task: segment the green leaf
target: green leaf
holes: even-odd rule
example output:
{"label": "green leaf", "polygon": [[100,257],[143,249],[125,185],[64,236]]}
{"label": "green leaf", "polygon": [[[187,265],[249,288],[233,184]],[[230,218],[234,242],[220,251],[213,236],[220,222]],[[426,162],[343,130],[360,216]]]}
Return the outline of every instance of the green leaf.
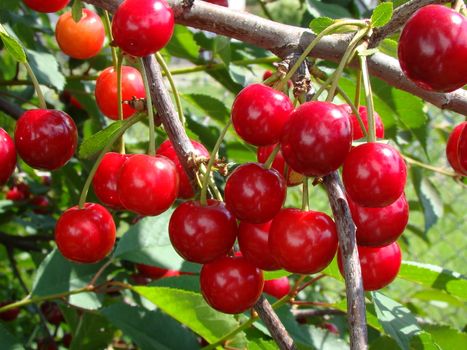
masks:
{"label": "green leaf", "polygon": [[463,349],[467,343],[467,334],[449,326],[435,325],[430,325],[428,324],[422,328],[430,333],[433,339],[441,348],[446,350],[451,349]]}
{"label": "green leaf", "polygon": [[74,0],[72,7],[72,17],[75,22],[79,22],[81,20],[82,16],[82,11],[84,7],[84,6],[81,0]]}
{"label": "green leaf", "polygon": [[105,349],[114,337],[115,331],[114,327],[109,323],[105,317],[99,314],[86,312],[80,316],[75,313],[71,318],[69,308],[63,308],[62,311],[69,326],[72,331],[72,341],[70,350],[97,349]]}
{"label": "green leaf", "polygon": [[1,349],[4,350],[24,350],[24,348],[22,344],[0,323],[0,339]]}
{"label": "green leaf", "polygon": [[154,217],[145,217],[136,224],[131,227],[119,241],[114,253],[114,257],[138,263],[147,264],[173,270],[178,270],[186,272],[199,272],[200,268],[199,264],[190,263],[185,261],[176,253],[171,244],[168,234],[168,224],[173,210],[168,210],[162,214]]}
{"label": "green leaf", "polygon": [[393,40],[394,39],[385,38],[378,46],[381,52],[394,58],[398,58],[398,45],[397,41]]}
{"label": "green leaf", "polygon": [[441,350],[441,349],[434,341],[431,335],[425,331],[421,331],[421,332],[412,337],[410,341],[410,349],[413,350]]}
{"label": "green leaf", "polygon": [[270,280],[277,279],[282,277],[291,275],[291,273],[287,271],[283,270],[277,270],[275,271],[264,271],[264,279],[266,280]]}
{"label": "green leaf", "polygon": [[459,273],[448,270],[437,266],[409,261],[404,261],[399,272],[398,277],[418,284],[427,287],[443,291],[464,301],[467,301],[467,278]]}
{"label": "green leaf", "polygon": [[398,346],[395,340],[388,336],[381,336],[371,343],[369,347],[369,350],[393,350],[398,349]]}
{"label": "green leaf", "polygon": [[410,294],[410,299],[416,298],[417,299],[428,302],[434,301],[438,301],[447,303],[456,307],[461,308],[465,306],[464,302],[460,301],[459,298],[450,295],[442,291],[429,289],[419,291],[411,295]]}
{"label": "green leaf", "polygon": [[147,310],[141,307],[135,307],[121,303],[116,303],[108,307],[104,308],[101,312],[110,322],[120,329],[128,336],[143,350],[160,349],[160,350],[181,349],[200,349],[196,338],[192,333],[170,317],[158,310],[152,311]]}
{"label": "green leaf", "polygon": [[[177,289],[162,287],[134,287],[134,291],[150,301],[167,314],[188,327],[211,344],[240,325],[234,316],[221,313],[213,309],[206,303],[201,294]],[[230,344],[233,347],[244,347],[246,341],[245,334],[242,332],[235,336]]]}
{"label": "green leaf", "polygon": [[197,293],[200,293],[200,281],[198,275],[180,275],[182,276],[177,276],[159,279],[154,281],[149,284],[149,286],[173,288],[183,290],[189,291]]}
{"label": "green leaf", "polygon": [[339,281],[344,282],[344,279],[340,273],[337,262],[337,255],[333,260],[328,267],[327,267],[320,273],[325,274]]}
{"label": "green leaf", "polygon": [[410,339],[421,331],[413,314],[404,306],[378,292],[372,292],[373,301],[378,319],[385,332],[393,338],[403,350],[409,350]]}
{"label": "green leaf", "polygon": [[21,44],[16,39],[12,37],[5,31],[4,30],[2,26],[0,24],[0,37],[5,47],[5,48],[12,57],[19,62],[24,63],[27,61],[25,52]]}
{"label": "green leaf", "polygon": [[[379,331],[383,330],[382,329],[380,324],[379,324],[373,304],[366,303],[366,312],[367,324],[373,328]],[[333,308],[335,308],[342,311],[347,313],[347,303],[346,299],[344,299],[339,302],[333,304]]]}
{"label": "green leaf", "polygon": [[228,119],[230,115],[230,111],[228,110],[223,102],[211,96],[202,94],[182,94],[181,97],[191,105],[198,111],[207,115],[214,119],[219,121],[224,122]]}
{"label": "green leaf", "polygon": [[219,55],[219,56],[227,67],[229,66],[231,59],[231,57],[230,38],[223,36],[216,36],[214,40],[213,50],[213,54],[215,55]]}
{"label": "green leaf", "polygon": [[320,0],[306,0],[308,12],[315,17],[320,17],[325,16],[323,17],[338,18],[351,18],[353,17],[349,10],[343,6],[333,3],[328,2],[324,2]]}
{"label": "green leaf", "polygon": [[255,339],[249,340],[248,343],[247,349],[250,350],[277,350],[278,348],[277,344],[272,340],[266,340],[262,338],[257,338]]}
{"label": "green leaf", "polygon": [[173,35],[169,43],[165,48],[170,55],[182,58],[188,59],[194,63],[198,61],[199,57],[199,52],[200,48],[193,37],[193,33],[184,26],[176,25],[174,29]]}
{"label": "green leaf", "polygon": [[83,141],[80,146],[78,154],[79,158],[84,159],[89,159],[98,152],[102,150],[108,143],[111,138],[116,135],[123,126],[127,123],[128,118],[127,120],[119,120],[114,122],[104,129],[100,131]]}
{"label": "green leaf", "polygon": [[236,83],[242,86],[246,86],[247,82],[247,74],[249,74],[249,70],[245,66],[241,66],[232,64],[228,66],[228,71],[232,80]]}
{"label": "green leaf", "polygon": [[371,23],[373,27],[381,27],[388,23],[392,17],[393,11],[393,3],[391,2],[384,2],[380,4],[374,9],[374,10],[371,17]]}
{"label": "green leaf", "polygon": [[331,25],[335,23],[335,20],[331,18],[327,17],[319,17],[317,18],[316,18],[311,21],[309,26],[312,31],[317,34],[321,33],[322,31]]}
{"label": "green leaf", "polygon": [[27,49],[28,60],[33,71],[37,78],[40,83],[50,87],[54,88],[58,91],[62,91],[65,85],[66,81],[64,75],[60,72],[58,63],[55,57],[49,53],[39,52]]}

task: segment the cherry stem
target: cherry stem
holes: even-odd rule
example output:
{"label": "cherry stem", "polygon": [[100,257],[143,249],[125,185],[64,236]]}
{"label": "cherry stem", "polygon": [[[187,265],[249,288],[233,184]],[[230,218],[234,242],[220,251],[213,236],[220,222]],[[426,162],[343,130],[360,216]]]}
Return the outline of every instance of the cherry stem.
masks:
{"label": "cherry stem", "polygon": [[40,87],[40,85],[31,67],[27,61],[23,62],[23,63],[30,77],[38,97],[39,103],[39,107],[42,109],[47,109],[47,107],[44,96]]}
{"label": "cherry stem", "polygon": [[89,286],[94,287],[94,286],[96,282],[106,269],[109,266],[113,263],[113,259],[109,259],[106,263],[101,266],[89,283]]}
{"label": "cherry stem", "polygon": [[305,177],[303,181],[303,185],[302,202],[302,210],[304,211],[308,211],[309,209],[309,194],[308,177]]}
{"label": "cherry stem", "polygon": [[207,193],[208,185],[210,180],[211,172],[212,167],[217,157],[217,154],[219,150],[223,140],[228,130],[232,123],[230,118],[223,130],[222,130],[210,155],[210,158],[206,168],[206,171],[203,180],[200,196],[200,202],[203,206],[207,205]]}
{"label": "cherry stem", "polygon": [[295,73],[313,49],[320,41],[324,36],[330,34],[334,32],[339,28],[343,26],[349,25],[353,25],[359,27],[367,27],[367,23],[365,21],[357,20],[344,20],[333,24],[328,27],[318,34],[315,38],[303,52],[299,57],[292,68],[288,72],[278,85],[276,90],[282,90],[287,82]]}
{"label": "cherry stem", "polygon": [[[122,85],[122,72],[123,56],[119,55],[118,57],[116,54],[116,64],[115,68],[117,73],[117,95],[118,101],[117,99],[118,107],[118,118],[119,120],[123,120],[123,116]],[[125,154],[125,144],[124,137],[122,134],[122,136],[119,140],[119,146],[118,146],[120,154]]]}
{"label": "cherry stem", "polygon": [[271,153],[268,157],[266,161],[263,166],[266,169],[271,169],[273,163],[277,155],[280,150],[280,144],[278,143],[274,148]]}
{"label": "cherry stem", "polygon": [[348,95],[339,87],[337,87],[337,91],[350,107],[352,111],[352,112],[356,117],[360,127],[364,135],[364,137],[367,137],[367,131],[360,114],[357,106],[352,103],[352,101]]}
{"label": "cherry stem", "polygon": [[118,60],[117,59],[117,52],[116,48],[112,45],[113,40],[111,28],[111,24],[110,17],[108,11],[104,10],[104,26],[108,37],[112,55],[112,59],[114,68],[117,69]]}
{"label": "cherry stem", "polygon": [[140,62],[140,69],[145,89],[146,99],[147,110],[149,121],[149,140],[148,155],[155,156],[156,152],[155,137],[155,126],[153,108],[151,93],[146,72],[142,58],[138,61]]}
{"label": "cherry stem", "polygon": [[[354,104],[357,110],[358,110],[360,103],[361,86],[362,72],[359,68],[357,72],[356,83],[357,81],[355,93]],[[364,129],[363,127],[362,131]]]}
{"label": "cherry stem", "polygon": [[280,78],[280,73],[276,71],[276,72],[272,74],[269,78],[265,79],[262,83],[265,85],[271,86],[274,83]]}
{"label": "cherry stem", "polygon": [[297,290],[297,293],[301,291],[307,287],[315,283],[319,280],[327,276],[328,275],[322,274],[319,275],[306,282],[300,286],[299,287]]}
{"label": "cherry stem", "polygon": [[290,301],[290,304],[300,306],[316,306],[323,307],[327,307],[331,308],[336,306],[330,303],[323,302],[307,301]]}
{"label": "cherry stem", "polygon": [[360,61],[364,87],[366,100],[367,110],[368,125],[368,129],[367,142],[376,142],[376,127],[374,115],[374,108],[373,97],[370,78],[368,71],[367,60],[365,55],[359,55],[359,59]]}
{"label": "cherry stem", "polygon": [[419,167],[424,168],[431,171],[447,176],[455,178],[459,178],[460,176],[459,174],[433,166],[424,163],[409,157],[405,155],[401,154],[401,155],[407,163],[418,166]]}
{"label": "cherry stem", "polygon": [[[209,183],[208,185],[214,195],[219,201],[223,201],[223,198],[221,193],[217,187],[217,185],[216,185],[211,172],[209,179]],[[207,170],[203,163],[200,167],[200,171],[203,175],[203,177],[206,176],[207,172]],[[197,175],[197,182],[200,188],[202,188],[203,184],[199,181],[199,177]]]}
{"label": "cherry stem", "polygon": [[114,134],[110,138],[106,146],[102,150],[95,162],[88,176],[81,192],[78,205],[81,210],[83,208],[86,201],[88,191],[98,167],[105,154],[110,151],[113,145],[118,138],[122,137],[126,130],[138,122],[142,120],[145,116],[144,114],[140,114],[132,117],[126,121],[124,125]]}
{"label": "cherry stem", "polygon": [[179,93],[169,68],[166,63],[162,56],[158,51],[155,55],[157,61],[161,67],[164,74],[167,78],[171,87],[172,92],[174,96],[178,114],[179,114],[179,118],[183,126],[185,123],[185,119],[184,117],[182,105]]}

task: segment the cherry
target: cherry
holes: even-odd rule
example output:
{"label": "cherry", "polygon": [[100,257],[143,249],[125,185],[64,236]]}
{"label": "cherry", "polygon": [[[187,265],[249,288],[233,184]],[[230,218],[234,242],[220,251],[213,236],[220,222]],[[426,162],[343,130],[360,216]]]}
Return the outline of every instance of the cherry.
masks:
{"label": "cherry", "polygon": [[274,144],[278,142],[285,124],[289,118],[290,114],[293,109],[293,105],[289,98],[283,93],[263,84],[252,84],[243,89],[237,96],[232,107],[232,123],[237,133],[242,139],[251,144],[258,146],[262,146]]}
{"label": "cherry", "polygon": [[13,141],[6,131],[2,128],[0,128],[0,186],[3,186],[8,180],[14,171],[16,164],[16,153],[15,146]]}
{"label": "cherry", "polygon": [[131,55],[141,57],[146,56],[162,49],[170,41],[174,28],[174,15],[172,10],[165,0],[126,0],[120,4],[113,18],[112,25],[112,32],[116,45]]}
{"label": "cherry", "polygon": [[58,350],[58,346],[57,345],[52,338],[42,338],[44,339],[39,339],[37,342],[37,350]]}
{"label": "cherry", "polygon": [[152,279],[156,279],[175,276],[179,276],[181,274],[180,271],[164,269],[159,267],[142,264],[136,264],[136,267],[142,276]]}
{"label": "cherry", "polygon": [[67,6],[70,0],[48,0],[46,1],[42,0],[23,0],[24,3],[30,8],[38,12],[45,13],[51,13],[56,12],[61,10]]}
{"label": "cherry", "polygon": [[[396,277],[400,268],[402,258],[400,248],[396,241],[391,244],[381,247],[370,247],[358,246],[358,251],[362,274],[363,286],[365,291],[371,291],[380,289],[391,283]],[[338,258],[338,264],[341,275],[344,276],[341,253],[339,251]]]}
{"label": "cherry", "polygon": [[225,313],[234,314],[242,313],[252,307],[259,298],[262,292],[264,283],[263,274],[261,270],[242,257],[220,257],[214,261],[204,265],[201,271],[200,278],[201,291],[205,299],[210,306],[217,310]]}
{"label": "cherry", "polygon": [[270,295],[276,297],[274,298],[280,299],[289,294],[291,289],[289,280],[286,276],[278,278],[270,280],[266,280],[264,284],[263,292]]}
{"label": "cherry", "polygon": [[401,67],[406,76],[421,88],[442,92],[449,92],[462,87],[467,83],[467,38],[467,21],[465,17],[453,10],[440,5],[427,5],[416,11],[406,23],[402,31],[398,48],[398,55]]}
{"label": "cherry", "polygon": [[[18,308],[14,308],[7,311],[1,312],[0,315],[0,319],[7,322],[14,321],[17,317],[20,311],[20,309]],[[12,303],[11,301],[2,301],[4,302],[0,302],[0,308],[4,306],[8,305]]]}
{"label": "cherry", "polygon": [[[100,73],[96,81],[95,96],[97,104],[101,112],[106,116],[114,120],[118,120],[118,97],[117,72],[113,67],[109,67]],[[121,76],[122,86],[122,101],[132,100],[134,98],[146,98],[144,85],[142,77],[138,70],[129,66],[122,66]],[[133,115],[136,111],[128,103],[123,103],[122,106],[123,114],[123,118],[126,119]]]}
{"label": "cherry", "polygon": [[147,277],[148,276],[141,274],[143,273],[135,273],[129,276],[132,278],[134,284],[137,285],[146,285],[150,283],[152,279]]}
{"label": "cherry", "polygon": [[186,260],[197,263],[206,263],[226,254],[232,249],[237,236],[237,224],[235,218],[229,210],[225,207],[224,203],[216,200],[208,200],[205,207],[198,201],[188,201],[179,205],[172,215],[169,224],[169,236],[172,244],[177,253]]}
{"label": "cherry", "polygon": [[[191,185],[191,183],[182,165],[181,164],[173,146],[170,140],[165,140],[159,147],[156,152],[159,155],[164,156],[168,158],[175,164],[180,180],[178,197],[183,199],[192,198],[195,194]],[[204,157],[209,158],[210,155],[207,149],[200,143],[191,139],[191,142],[194,148],[194,155],[198,157]]]}
{"label": "cherry", "polygon": [[295,170],[307,176],[324,176],[337,169],[341,166],[351,148],[352,138],[352,129],[350,120],[348,114],[340,107],[331,103],[316,101],[304,103],[293,112],[284,128],[281,140],[281,145],[282,153],[286,162]]}
{"label": "cherry", "polygon": [[123,206],[127,209],[141,215],[152,216],[160,214],[168,209],[174,202],[177,196],[179,188],[179,179],[175,165],[168,158],[160,156],[152,156],[141,154],[130,156],[123,165],[117,183],[117,188],[120,200]]}
{"label": "cherry", "polygon": [[117,184],[120,171],[124,163],[130,156],[114,152],[110,152],[105,154],[97,169],[92,182],[94,192],[100,201],[106,205],[118,209],[122,209],[123,207],[122,203],[121,203],[117,189]]}
{"label": "cherry", "polygon": [[325,329],[331,333],[338,335],[340,334],[339,330],[336,325],[332,324],[334,323],[325,322],[320,326]]}
{"label": "cherry", "polygon": [[38,109],[26,111],[18,120],[16,124],[15,137],[16,148],[19,155],[27,164],[34,168],[49,170],[54,170],[61,167],[67,163],[73,155],[77,146],[78,135],[76,125],[69,115],[64,112],[56,110]]}
{"label": "cherry", "polygon": [[278,263],[286,270],[290,272],[304,274],[311,274],[319,272],[329,265],[336,253],[337,249],[337,233],[335,223],[327,214],[314,211],[305,211],[292,208],[282,209],[276,216],[272,222],[269,235],[269,244],[270,250]]}
{"label": "cherry", "polygon": [[446,152],[447,158],[452,168],[458,173],[464,176],[467,176],[467,122],[462,122],[461,124],[457,125],[449,136],[446,148]]}
{"label": "cherry", "polygon": [[106,257],[111,251],[115,242],[116,234],[115,224],[111,215],[103,206],[93,203],[85,203],[83,210],[76,206],[68,209],[61,215],[56,224],[55,231],[55,238],[58,248],[64,257],[72,261],[80,263],[95,263]]}
{"label": "cherry", "polygon": [[207,2],[217,5],[225,7],[228,7],[228,0],[205,0],[203,1]]}
{"label": "cherry", "polygon": [[46,196],[40,195],[32,198],[30,202],[35,208],[33,209],[34,213],[39,214],[48,214],[50,211],[50,202],[49,200]]}
{"label": "cherry", "polygon": [[284,179],[276,169],[265,169],[260,163],[246,163],[236,168],[227,179],[225,187],[225,202],[228,209],[240,220],[252,223],[263,223],[272,219],[282,206],[285,200],[286,194],[286,184]]}
{"label": "cherry", "polygon": [[348,197],[349,206],[351,211],[352,217],[357,229],[356,234],[358,244],[366,246],[384,246],[396,241],[403,232],[408,222],[409,214],[409,207],[404,193],[397,200],[388,206],[380,208],[372,208],[359,206]]}
{"label": "cherry", "polygon": [[[279,150],[272,164],[272,168],[276,169],[279,173],[286,177],[287,182],[287,186],[295,186],[301,184],[303,181],[304,177],[303,175],[292,170],[286,163],[284,159],[281,151]],[[274,149],[276,145],[266,146],[258,147],[257,152],[257,160],[261,163],[265,163]],[[286,165],[287,167],[287,175],[286,172]]]}
{"label": "cherry", "polygon": [[25,183],[18,183],[9,190],[8,190],[6,194],[6,198],[7,200],[16,201],[22,201],[30,197],[30,191],[29,186]]}
{"label": "cherry", "polygon": [[[353,114],[351,109],[349,105],[341,105],[346,111],[350,116],[351,121],[352,125],[352,135],[353,140],[357,140],[363,138],[364,134],[361,128],[357,118],[355,114]],[[376,138],[384,138],[384,126],[381,117],[375,111],[373,115],[374,116],[376,129]],[[368,133],[368,125],[367,108],[364,106],[360,106],[358,109],[360,116],[365,127]]]}
{"label": "cherry", "polygon": [[99,16],[95,13],[88,9],[84,8],[82,11],[82,17],[79,22],[75,22],[71,15],[71,11],[66,12],[60,16],[55,29],[55,36],[60,49],[68,56],[78,59],[87,59],[96,56],[100,51],[103,45],[105,37],[105,31],[104,26]]}
{"label": "cherry", "polygon": [[238,240],[241,252],[244,257],[256,266],[263,270],[269,271],[278,270],[281,266],[276,261],[269,248],[268,242],[269,236],[269,230],[271,225],[271,221],[260,224],[252,224],[244,222],[240,222],[239,229]]}
{"label": "cherry", "polygon": [[70,348],[72,340],[72,337],[71,333],[65,333],[63,336],[62,341],[62,345],[66,348]]}
{"label": "cherry", "polygon": [[64,321],[64,318],[60,309],[57,303],[48,301],[46,301],[40,307],[41,311],[48,322],[52,324],[57,326],[58,325]]}
{"label": "cherry", "polygon": [[398,199],[403,193],[407,175],[406,166],[398,151],[388,144],[374,143],[366,143],[353,148],[345,161],[343,168],[343,180],[347,193],[354,202],[360,206],[373,208],[388,206]]}

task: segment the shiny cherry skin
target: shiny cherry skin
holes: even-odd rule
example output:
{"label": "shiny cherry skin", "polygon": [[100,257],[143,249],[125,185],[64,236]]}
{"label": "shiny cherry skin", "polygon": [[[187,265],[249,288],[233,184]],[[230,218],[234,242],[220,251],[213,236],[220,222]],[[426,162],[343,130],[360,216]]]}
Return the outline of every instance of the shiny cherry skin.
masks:
{"label": "shiny cherry skin", "polygon": [[205,0],[203,1],[207,2],[217,5],[225,7],[228,7],[228,0]]}
{"label": "shiny cherry skin", "polygon": [[171,38],[174,28],[174,15],[172,9],[165,0],[125,0],[120,5],[115,13],[112,23],[112,32],[115,44],[123,50],[131,55],[141,57],[146,56],[160,50],[167,45]]}
{"label": "shiny cherry skin", "polygon": [[[273,161],[272,168],[276,169],[279,173],[285,177],[287,181],[287,185],[289,187],[298,185],[302,183],[304,178],[302,174],[296,172],[289,167],[286,163],[281,152],[280,149]],[[274,149],[276,145],[266,146],[258,147],[257,152],[257,160],[261,163],[265,163]],[[286,172],[286,164],[287,166],[287,175]]]}
{"label": "shiny cherry skin", "polygon": [[34,213],[38,214],[42,214],[44,215],[49,213],[50,211],[51,204],[49,200],[46,196],[42,195],[38,195],[38,196],[33,197],[30,202],[31,205],[34,206],[34,210],[33,208]]}
{"label": "shiny cherry skin", "polygon": [[43,13],[51,13],[56,12],[61,10],[67,6],[70,0],[45,0],[47,1],[41,0],[23,0],[24,3],[30,8],[35,11]]}
{"label": "shiny cherry skin", "polygon": [[40,308],[47,321],[52,324],[57,326],[58,325],[64,321],[64,318],[60,309],[57,303],[48,301],[47,301],[42,304]]}
{"label": "shiny cherry skin", "polygon": [[285,160],[294,170],[307,176],[324,176],[337,169],[342,165],[347,155],[351,148],[352,138],[352,129],[349,115],[340,107],[331,103],[316,101],[304,103],[294,111],[284,128],[281,140],[281,149]]}
{"label": "shiny cherry skin", "polygon": [[306,211],[290,208],[280,210],[272,222],[269,235],[269,244],[270,250],[278,263],[286,270],[290,272],[304,274],[312,274],[321,271],[328,266],[336,254],[338,241],[337,236],[336,226],[332,219],[325,213],[313,211]]}
{"label": "shiny cherry skin", "polygon": [[232,248],[237,237],[237,233],[238,229],[236,220],[232,213],[225,207],[224,203],[216,200],[208,200],[207,205],[203,206],[199,201],[188,201],[180,204],[172,214],[169,224],[169,236],[172,244],[177,253],[186,260],[196,263],[207,263],[227,254]]}
{"label": "shiny cherry skin", "polygon": [[107,152],[104,156],[97,169],[92,182],[94,192],[101,202],[110,207],[117,209],[122,209],[123,206],[120,200],[117,188],[117,184],[120,171],[124,163],[131,155],[127,155],[113,152]]}
{"label": "shiny cherry skin", "polygon": [[384,246],[390,244],[398,239],[402,234],[408,222],[409,216],[409,207],[404,193],[395,202],[385,207],[377,208],[361,207],[348,198],[348,202],[351,212],[352,217],[357,229],[356,234],[358,244],[365,246]]}
{"label": "shiny cherry skin", "polygon": [[345,161],[343,168],[343,180],[347,194],[354,202],[360,206],[374,208],[384,207],[388,206],[394,202],[402,195],[406,182],[407,172],[405,163],[397,150],[393,147],[387,144],[375,143],[366,143],[353,148]]}
{"label": "shiny cherry skin", "polygon": [[457,125],[449,136],[446,148],[446,155],[449,163],[454,170],[461,175],[467,176],[467,122],[462,122],[461,124]]}
{"label": "shiny cherry skin", "polygon": [[[381,247],[370,247],[358,246],[359,259],[362,273],[363,286],[365,291],[371,291],[380,289],[391,283],[396,277],[399,271],[401,265],[402,257],[400,248],[397,242],[395,242],[389,245]],[[341,253],[339,251],[338,258],[338,265],[341,275],[344,276]]]}
{"label": "shiny cherry skin", "polygon": [[[14,321],[17,317],[20,311],[20,309],[18,308],[14,308],[7,311],[1,312],[0,315],[0,320],[2,320],[6,322]],[[13,303],[10,301],[2,301],[4,302],[0,302],[0,308],[10,304]]]}
{"label": "shiny cherry skin", "polygon": [[70,10],[60,16],[55,29],[55,36],[60,49],[67,55],[76,59],[87,59],[96,56],[100,51],[103,45],[105,37],[105,30],[101,19],[97,14],[88,9],[84,8],[82,13],[82,17],[77,24],[73,19]]}
{"label": "shiny cherry skin", "polygon": [[36,109],[26,111],[17,122],[15,132],[15,144],[18,155],[30,166],[37,169],[52,170],[58,169],[67,163],[73,155],[77,146],[78,135],[76,125],[69,115],[64,112],[56,110]]}
{"label": "shiny cherry skin", "polygon": [[200,276],[200,283],[202,295],[210,306],[219,311],[230,314],[236,314],[241,313],[251,308],[259,298],[262,292],[264,281],[262,271],[240,255],[235,257],[221,257],[203,266]]}
{"label": "shiny cherry skin", "polygon": [[[351,109],[349,105],[341,105],[348,113],[350,117],[352,125],[352,130],[353,140],[357,140],[363,138],[364,134],[361,128],[357,118],[355,114],[353,114]],[[376,138],[384,138],[384,126],[381,118],[378,113],[374,112],[374,116],[376,129]],[[367,108],[364,106],[359,106],[358,110],[363,123],[368,132],[368,125]]]}
{"label": "shiny cherry skin", "polygon": [[6,194],[6,198],[7,200],[16,201],[22,201],[28,199],[30,195],[30,191],[29,186],[25,183],[18,183],[8,190]]}
{"label": "shiny cherry skin", "polygon": [[0,186],[3,186],[8,180],[14,171],[16,164],[16,153],[15,146],[13,141],[7,132],[2,128],[0,128]]}
{"label": "shiny cherry skin", "polygon": [[136,267],[140,274],[144,275],[143,276],[154,280],[167,277],[178,276],[181,274],[180,271],[170,270],[161,268],[154,266],[142,264],[136,264]]}
{"label": "shiny cherry skin", "polygon": [[242,139],[251,144],[257,146],[263,146],[277,143],[280,139],[283,127],[288,120],[293,109],[293,105],[288,96],[268,86],[261,84],[252,84],[243,89],[237,96],[233,104],[231,113],[233,125],[237,133]]}
{"label": "shiny cherry skin", "polygon": [[398,48],[398,56],[401,67],[406,76],[421,88],[441,92],[449,92],[462,87],[467,83],[467,19],[457,12],[442,5],[427,5],[416,11],[406,23],[402,31]]}
{"label": "shiny cherry skin", "polygon": [[65,258],[78,263],[95,263],[105,258],[111,251],[114,245],[116,237],[116,229],[114,221],[110,213],[103,206],[93,203],[85,203],[83,210],[76,206],[67,210],[61,215],[56,224],[55,231],[55,240],[59,250]]}
{"label": "shiny cherry skin", "polygon": [[[100,73],[96,81],[95,96],[98,107],[103,114],[113,120],[118,120],[118,97],[117,72],[113,67],[109,67]],[[140,99],[146,97],[144,85],[142,77],[138,70],[129,66],[122,66],[122,101],[128,101],[134,98]],[[123,118],[126,119],[132,116],[136,111],[128,103],[122,103]]]}
{"label": "shiny cherry skin", "polygon": [[260,163],[247,163],[241,165],[235,169],[227,179],[224,193],[226,206],[239,220],[251,223],[263,223],[272,219],[281,208],[285,201],[286,193],[286,183],[282,175],[276,169],[265,169]]}
{"label": "shiny cherry skin", "polygon": [[121,203],[127,209],[141,215],[148,216],[158,215],[167,210],[174,202],[177,196],[179,189],[179,177],[174,163],[166,157],[139,154],[132,156],[126,160],[121,169],[117,184],[117,189]]}
{"label": "shiny cherry skin", "polygon": [[270,295],[276,297],[274,298],[280,299],[285,296],[289,293],[291,289],[289,280],[286,276],[270,280],[266,280],[264,284],[263,292]]}
{"label": "shiny cherry skin", "polygon": [[[194,192],[189,179],[182,165],[181,164],[173,146],[170,140],[165,140],[159,147],[156,152],[159,155],[164,156],[170,159],[175,165],[179,176],[180,182],[179,189],[178,198],[188,199],[193,197],[195,193]],[[194,148],[194,154],[199,157],[204,157],[209,158],[210,155],[208,150],[200,143],[191,139],[191,142]]]}
{"label": "shiny cherry skin", "polygon": [[269,248],[268,242],[269,238],[269,230],[271,225],[271,221],[260,224],[252,224],[245,222],[241,222],[239,226],[238,241],[241,253],[244,257],[256,266],[265,271],[272,271],[280,269],[281,267],[276,261]]}

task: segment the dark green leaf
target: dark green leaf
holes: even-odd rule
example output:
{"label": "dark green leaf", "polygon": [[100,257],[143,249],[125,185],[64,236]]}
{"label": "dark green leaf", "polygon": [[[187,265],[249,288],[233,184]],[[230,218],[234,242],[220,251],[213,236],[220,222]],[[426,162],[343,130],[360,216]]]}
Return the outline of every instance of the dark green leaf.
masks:
{"label": "dark green leaf", "polygon": [[24,350],[24,348],[18,340],[0,323],[0,339],[1,349],[4,350]]}
{"label": "dark green leaf", "polygon": [[382,336],[380,337],[379,337],[374,341],[370,344],[369,350],[394,350],[399,348],[395,340],[388,336]]}
{"label": "dark green leaf", "polygon": [[172,288],[200,293],[200,284],[199,275],[183,275],[179,276],[165,278],[162,278],[151,282],[149,286],[163,287],[167,287]]}
{"label": "dark green leaf", "polygon": [[125,120],[121,121],[116,121],[109,125],[109,126],[86,139],[80,145],[78,154],[79,158],[86,159],[90,158],[105,147],[108,143],[110,139],[116,135],[119,131],[127,122]]}
{"label": "dark green leaf", "polygon": [[165,48],[170,54],[170,55],[178,57],[187,59],[193,62],[197,61],[199,57],[199,52],[200,48],[196,42],[193,37],[193,33],[184,26],[176,25],[174,29],[174,33],[169,43]]}
{"label": "dark green leaf", "polygon": [[80,0],[74,0],[72,7],[72,17],[75,22],[79,22],[81,20],[83,7],[84,7],[82,1]]}
{"label": "dark green leaf", "polygon": [[373,27],[379,27],[383,26],[389,22],[392,17],[393,11],[393,3],[391,2],[384,2],[380,4],[379,4],[374,10],[371,17],[371,23]]}
{"label": "dark green leaf", "polygon": [[435,325],[427,325],[423,327],[426,331],[430,333],[433,339],[441,348],[445,350],[454,349],[463,349],[467,343],[467,334],[449,326]]}
{"label": "dark green leaf", "polygon": [[200,349],[196,338],[190,331],[183,327],[172,318],[158,310],[150,311],[141,307],[135,307],[121,303],[117,303],[105,308],[101,312],[110,322],[120,329],[128,336],[143,350],[147,350],[158,349],[162,350],[179,349]]}
{"label": "dark green leaf", "polygon": [[344,7],[337,4],[327,2],[325,3],[320,0],[306,0],[308,10],[311,15],[315,17],[345,18],[351,18],[352,16],[350,12]]}
{"label": "dark green leaf", "polygon": [[0,37],[5,47],[9,54],[13,56],[15,60],[22,63],[26,62],[26,55],[24,50],[21,44],[16,39],[12,37],[5,31],[3,31],[3,29],[0,25]]}
{"label": "dark green leaf", "polygon": [[72,331],[72,341],[70,350],[82,350],[105,349],[112,340],[114,336],[115,330],[105,317],[96,313],[82,313],[81,317],[79,315],[71,320],[67,317],[67,313],[65,310],[65,318],[68,322],[73,321],[69,324]]}
{"label": "dark green leaf", "polygon": [[28,60],[33,71],[37,78],[40,83],[50,87],[54,88],[58,91],[62,91],[65,85],[65,79],[64,75],[60,72],[57,60],[54,56],[48,53],[34,51],[28,49],[27,52]]}
{"label": "dark green leaf", "polygon": [[310,27],[314,33],[318,34],[331,25],[335,23],[335,20],[331,18],[327,17],[320,17],[313,19],[310,24]]}
{"label": "dark green leaf", "polygon": [[229,118],[230,114],[229,110],[226,107],[223,102],[211,96],[202,94],[182,94],[181,97],[193,106],[200,112],[205,114],[216,120],[224,122]]}
{"label": "dark green leaf", "polygon": [[219,55],[219,56],[227,67],[229,66],[231,59],[231,57],[230,38],[223,36],[216,36],[214,40],[213,53],[215,55]]}
{"label": "dark green leaf", "polygon": [[441,349],[434,341],[431,335],[425,331],[421,331],[421,332],[415,335],[410,341],[410,349],[413,350],[441,350]]}

